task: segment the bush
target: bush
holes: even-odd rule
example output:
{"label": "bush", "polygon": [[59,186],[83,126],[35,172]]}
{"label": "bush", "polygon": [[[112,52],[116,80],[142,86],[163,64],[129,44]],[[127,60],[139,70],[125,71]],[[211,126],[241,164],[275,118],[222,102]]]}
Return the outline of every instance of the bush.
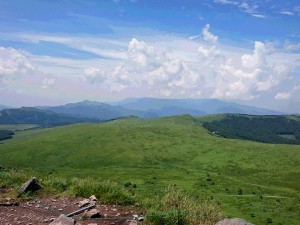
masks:
{"label": "bush", "polygon": [[219,210],[219,206],[214,202],[209,202],[205,201],[201,204],[194,199],[189,196],[184,191],[173,186],[169,186],[167,189],[165,194],[157,204],[150,209],[147,213],[150,216],[146,218],[146,221],[154,225],[172,225],[177,224],[186,225],[190,224],[209,225],[213,225],[219,220],[221,216]]}
{"label": "bush", "polygon": [[243,194],[243,190],[240,188],[239,187],[238,194],[238,195],[242,195]]}
{"label": "bush", "polygon": [[69,180],[61,178],[57,178],[51,177],[50,176],[43,180],[41,180],[42,184],[47,187],[47,189],[51,188],[53,192],[63,192],[67,191],[70,187],[71,182]]}
{"label": "bush", "polygon": [[95,195],[102,203],[106,203],[126,205],[131,205],[135,203],[135,200],[131,194],[124,188],[110,181],[104,181],[102,182],[87,178],[85,179],[81,179],[75,178],[72,180],[72,184],[71,193],[74,195],[87,198],[91,196],[91,195]]}

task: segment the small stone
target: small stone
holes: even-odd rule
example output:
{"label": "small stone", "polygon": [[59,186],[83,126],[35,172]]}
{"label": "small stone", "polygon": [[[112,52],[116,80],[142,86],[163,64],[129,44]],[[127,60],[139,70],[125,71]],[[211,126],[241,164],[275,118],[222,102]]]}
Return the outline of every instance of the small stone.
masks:
{"label": "small stone", "polygon": [[29,191],[36,191],[42,188],[42,187],[38,182],[38,180],[34,177],[32,178],[22,185],[23,186],[19,189],[19,193],[22,194]]}
{"label": "small stone", "polygon": [[53,222],[49,220],[51,219],[45,219],[41,222],[44,223],[46,223]]}
{"label": "small stone", "polygon": [[61,214],[58,218],[51,222],[49,225],[74,225],[75,223],[74,219],[64,216],[66,215]]}
{"label": "small stone", "polygon": [[220,221],[214,225],[254,225],[242,219],[236,218],[233,219],[225,219],[221,221]]}
{"label": "small stone", "polygon": [[139,223],[135,220],[130,220],[129,223],[129,225],[137,225]]}
{"label": "small stone", "polygon": [[82,217],[85,218],[100,218],[101,216],[100,211],[97,210],[97,209],[94,209],[87,211],[83,213]]}
{"label": "small stone", "polygon": [[88,198],[92,201],[97,201],[97,199],[95,195],[93,195]]}
{"label": "small stone", "polygon": [[79,207],[81,208],[87,206],[89,203],[90,205],[90,200],[89,199],[85,199],[79,202]]}

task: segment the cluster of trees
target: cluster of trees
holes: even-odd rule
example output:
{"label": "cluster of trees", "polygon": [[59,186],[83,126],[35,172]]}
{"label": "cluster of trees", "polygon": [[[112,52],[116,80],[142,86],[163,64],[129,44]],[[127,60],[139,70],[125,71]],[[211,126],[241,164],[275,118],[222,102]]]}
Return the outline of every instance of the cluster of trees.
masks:
{"label": "cluster of trees", "polygon": [[287,118],[286,116],[253,116],[237,114],[227,114],[223,119],[210,122],[206,122],[202,125],[210,131],[220,135],[227,138],[232,138],[248,140],[252,140],[260,142],[270,143],[293,144],[300,144],[300,122],[296,120]]}
{"label": "cluster of trees", "polygon": [[12,135],[14,135],[14,132],[7,130],[0,130],[0,141],[3,140],[12,138]]}

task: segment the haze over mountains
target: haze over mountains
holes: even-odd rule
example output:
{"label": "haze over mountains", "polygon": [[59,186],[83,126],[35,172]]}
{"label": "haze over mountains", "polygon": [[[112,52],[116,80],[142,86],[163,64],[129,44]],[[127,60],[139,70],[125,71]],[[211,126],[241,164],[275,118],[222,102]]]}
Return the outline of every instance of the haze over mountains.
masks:
{"label": "haze over mountains", "polygon": [[198,116],[210,114],[233,113],[257,115],[278,115],[282,113],[266,109],[259,108],[242,105],[235,103],[212,99],[167,99],[145,98],[137,98],[135,99],[127,99],[117,102],[109,103],[104,103],[93,101],[85,101],[56,106],[23,107],[16,109],[4,109],[9,107],[1,105],[2,109],[0,115],[0,123],[27,123],[50,124],[65,124],[83,122],[87,122],[104,121],[121,117],[132,116],[136,116],[142,118],[154,118],[166,116],[170,116],[184,114],[189,114],[193,116]]}

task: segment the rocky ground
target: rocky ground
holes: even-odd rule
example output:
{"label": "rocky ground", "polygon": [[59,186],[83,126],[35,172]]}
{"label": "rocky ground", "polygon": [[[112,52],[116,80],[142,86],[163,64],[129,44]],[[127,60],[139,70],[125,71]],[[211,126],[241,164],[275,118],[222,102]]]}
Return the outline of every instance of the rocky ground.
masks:
{"label": "rocky ground", "polygon": [[[8,198],[4,199],[0,202],[0,224],[3,225],[48,225],[61,214],[67,214],[75,211],[80,209],[79,205],[83,198],[62,197],[58,198],[50,198],[38,199],[38,202],[31,200],[25,200],[18,202],[16,200]],[[116,205],[105,205],[98,202],[93,208],[100,212],[101,217],[93,219],[82,220],[78,219],[84,214],[82,213],[71,217],[82,225],[115,225],[136,224],[133,219],[125,218],[123,217],[135,217],[140,214],[135,210],[129,207],[120,206]],[[121,219],[108,219],[112,217],[117,217]]]}

